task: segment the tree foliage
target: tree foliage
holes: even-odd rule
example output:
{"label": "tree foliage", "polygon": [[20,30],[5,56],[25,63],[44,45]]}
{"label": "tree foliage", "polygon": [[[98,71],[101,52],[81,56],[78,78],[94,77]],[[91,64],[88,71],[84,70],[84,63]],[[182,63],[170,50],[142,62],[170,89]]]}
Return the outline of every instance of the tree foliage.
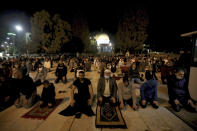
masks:
{"label": "tree foliage", "polygon": [[116,36],[117,43],[115,48],[124,53],[128,50],[131,52],[144,49],[143,48],[143,45],[146,40],[148,36],[147,31],[148,21],[148,17],[146,11],[141,9],[135,11],[130,9],[126,9],[119,22],[118,26],[118,30]]}
{"label": "tree foliage", "polygon": [[89,52],[90,39],[89,38],[89,30],[88,23],[86,19],[81,12],[80,12],[76,13],[76,14],[73,19],[72,27],[72,31],[74,36],[80,38],[82,41],[84,45],[84,52],[87,52],[85,53]]}
{"label": "tree foliage", "polygon": [[66,21],[62,20],[60,17],[60,15],[56,14],[52,17],[47,11],[43,10],[39,12],[36,12],[31,19],[32,31],[31,37],[32,41],[29,47],[30,48],[32,52],[37,52],[52,53],[56,53],[60,51],[63,44],[64,44],[69,41],[69,38],[71,34],[71,28],[70,24]]}

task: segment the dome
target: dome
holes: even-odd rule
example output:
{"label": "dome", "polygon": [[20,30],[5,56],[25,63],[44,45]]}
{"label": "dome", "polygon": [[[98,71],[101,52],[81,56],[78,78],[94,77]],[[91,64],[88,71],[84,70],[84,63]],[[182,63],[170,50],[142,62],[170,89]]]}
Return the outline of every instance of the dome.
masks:
{"label": "dome", "polygon": [[103,33],[104,34],[100,34],[96,35],[95,40],[96,38],[97,44],[109,44],[110,43],[109,36],[107,34]]}

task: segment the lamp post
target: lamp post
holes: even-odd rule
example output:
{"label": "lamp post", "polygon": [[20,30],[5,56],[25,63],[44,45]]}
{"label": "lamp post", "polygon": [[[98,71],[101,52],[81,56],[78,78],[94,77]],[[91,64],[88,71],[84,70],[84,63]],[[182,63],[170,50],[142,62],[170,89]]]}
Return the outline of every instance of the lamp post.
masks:
{"label": "lamp post", "polygon": [[[22,32],[23,30],[22,26],[20,25],[16,25],[15,28],[18,32]],[[25,33],[25,43],[27,46],[27,37],[28,33]],[[26,53],[28,56],[28,48],[26,46]]]}

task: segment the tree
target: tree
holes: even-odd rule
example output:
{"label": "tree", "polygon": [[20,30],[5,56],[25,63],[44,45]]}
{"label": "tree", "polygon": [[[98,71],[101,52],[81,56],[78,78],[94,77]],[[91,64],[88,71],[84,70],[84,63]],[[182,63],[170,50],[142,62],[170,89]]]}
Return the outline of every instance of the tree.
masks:
{"label": "tree", "polygon": [[89,30],[88,23],[86,19],[80,11],[77,13],[76,14],[73,19],[72,30],[74,36],[79,37],[82,41],[84,45],[84,51],[85,53],[89,52],[88,48],[90,44],[89,34]]}
{"label": "tree", "polygon": [[50,15],[47,11],[43,10],[39,12],[36,12],[31,19],[32,31],[32,32],[31,36],[32,40],[30,48],[33,52],[55,53],[59,52],[61,49],[62,45],[69,41],[70,34],[71,30],[71,28],[70,24],[66,21],[62,20],[60,17],[60,15],[56,14],[52,17]]}
{"label": "tree", "polygon": [[52,23],[50,19],[50,15],[47,11],[43,10],[42,11],[34,13],[33,17],[31,19],[31,38],[32,40],[29,46],[30,53],[31,52],[44,52],[46,50],[45,47],[48,48],[46,47],[50,46],[49,37],[50,39],[51,35],[48,29],[48,33],[46,30],[47,26],[48,28],[52,27]]}
{"label": "tree", "polygon": [[126,9],[119,22],[117,34],[116,32],[116,38],[117,42],[116,46],[116,50],[118,50],[124,53],[128,50],[131,52],[134,52],[138,50],[142,50],[143,49],[143,45],[146,40],[148,36],[147,31],[148,22],[148,18],[147,14],[145,10],[139,10],[135,11],[130,9]]}
{"label": "tree", "polygon": [[70,40],[71,32],[70,34],[71,30],[71,27],[69,23],[61,19],[59,15],[58,14],[54,15],[54,16],[52,20],[53,22],[53,28],[52,37],[50,37],[51,41],[51,45],[48,49],[48,52],[53,53],[58,52],[56,51],[60,51],[60,50],[63,45],[64,44]]}
{"label": "tree", "polygon": [[61,52],[64,53],[73,53],[74,54],[78,52],[78,53],[82,53],[84,49],[84,45],[81,39],[77,37],[73,36],[71,40],[63,45],[61,49]]}

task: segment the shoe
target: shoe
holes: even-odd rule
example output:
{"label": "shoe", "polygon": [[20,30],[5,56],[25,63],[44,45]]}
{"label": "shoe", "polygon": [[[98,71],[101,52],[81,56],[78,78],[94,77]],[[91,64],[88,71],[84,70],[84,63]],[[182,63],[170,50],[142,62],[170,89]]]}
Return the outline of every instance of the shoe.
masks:
{"label": "shoe", "polygon": [[41,103],[40,108],[43,108],[47,106],[46,104],[42,104]]}
{"label": "shoe", "polygon": [[176,105],[175,107],[172,108],[177,112],[180,112],[181,110],[181,109],[180,105]]}
{"label": "shoe", "polygon": [[66,80],[63,80],[63,83],[66,84]]}
{"label": "shoe", "polygon": [[48,108],[53,108],[55,106],[51,105],[53,106],[48,106]]}
{"label": "shoe", "polygon": [[83,115],[79,112],[75,114],[75,118],[81,118],[81,115]]}
{"label": "shoe", "polygon": [[53,108],[55,104],[52,104],[52,106],[48,106],[48,108]]}
{"label": "shoe", "polygon": [[23,106],[21,104],[17,104],[16,106],[15,104],[16,108],[21,108]]}
{"label": "shoe", "polygon": [[139,106],[138,105],[136,109],[133,108],[134,111],[138,111],[139,110]]}
{"label": "shoe", "polygon": [[55,83],[58,83],[60,81],[56,80],[55,79]]}
{"label": "shoe", "polygon": [[160,108],[159,107],[158,105],[154,104],[152,104],[152,107],[156,109]]}

